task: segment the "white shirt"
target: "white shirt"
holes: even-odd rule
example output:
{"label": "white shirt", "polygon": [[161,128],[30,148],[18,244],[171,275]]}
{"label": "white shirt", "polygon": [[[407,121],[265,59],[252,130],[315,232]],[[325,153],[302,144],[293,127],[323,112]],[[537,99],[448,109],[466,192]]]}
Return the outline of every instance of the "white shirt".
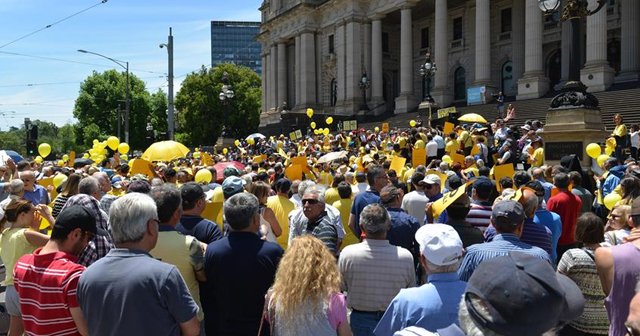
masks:
{"label": "white shirt", "polygon": [[501,141],[505,140],[507,136],[508,127],[504,127],[503,128],[497,129],[494,135],[495,137]]}
{"label": "white shirt", "polygon": [[356,198],[355,197],[357,194],[367,192],[365,191],[369,190],[369,185],[366,183],[357,183],[354,190],[353,188],[353,193],[352,198]]}
{"label": "white shirt", "polygon": [[640,144],[640,137],[639,135],[640,131],[636,131],[638,132],[632,132],[630,133],[630,137],[631,147],[633,147],[638,148]]}
{"label": "white shirt", "polygon": [[425,207],[429,200],[423,191],[418,191],[414,190],[404,195],[401,206],[402,209],[415,218],[420,219],[424,218],[425,214]]}
{"label": "white shirt", "polygon": [[301,197],[296,193],[295,193],[291,196],[290,200],[293,204],[294,203],[296,209],[302,207]]}
{"label": "white shirt", "polygon": [[435,140],[430,140],[426,145],[426,153],[427,157],[435,157],[437,156],[438,144]]}

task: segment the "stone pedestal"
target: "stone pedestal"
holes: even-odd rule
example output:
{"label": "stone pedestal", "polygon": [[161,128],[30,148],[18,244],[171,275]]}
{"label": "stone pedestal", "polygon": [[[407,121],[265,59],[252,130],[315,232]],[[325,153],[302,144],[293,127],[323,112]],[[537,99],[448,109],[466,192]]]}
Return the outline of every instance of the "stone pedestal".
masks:
{"label": "stone pedestal", "polygon": [[395,98],[396,106],[394,113],[397,114],[401,114],[410,112],[414,111],[418,104],[418,100],[415,96],[407,94],[408,95],[401,95]]}
{"label": "stone pedestal", "polygon": [[423,124],[429,126],[430,128],[429,121],[429,115],[431,115],[431,121],[436,120],[436,119],[433,114],[436,113],[439,108],[438,104],[434,102],[426,101],[424,101],[419,104],[418,109],[418,115],[422,116],[426,116],[423,119]]}
{"label": "stone pedestal", "polygon": [[550,109],[547,114],[543,133],[541,134],[544,140],[545,152],[545,161],[547,165],[552,165],[559,164],[561,157],[572,154],[576,154],[585,168],[591,167],[591,158],[586,154],[585,149],[586,145],[590,143],[602,142],[608,134],[604,129],[604,125],[602,121],[601,113],[599,109],[576,108],[566,108],[564,109]]}

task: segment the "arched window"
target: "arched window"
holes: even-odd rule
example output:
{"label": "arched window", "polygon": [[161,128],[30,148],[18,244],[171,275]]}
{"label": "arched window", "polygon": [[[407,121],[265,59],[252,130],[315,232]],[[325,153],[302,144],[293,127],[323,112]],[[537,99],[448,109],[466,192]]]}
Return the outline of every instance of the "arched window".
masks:
{"label": "arched window", "polygon": [[330,105],[332,106],[336,106],[337,100],[337,82],[335,78],[333,78],[330,83]]}
{"label": "arched window", "polygon": [[515,94],[513,79],[513,68],[512,61],[507,61],[502,65],[501,80],[501,90],[505,96],[511,96]]}
{"label": "arched window", "polygon": [[458,67],[454,73],[454,100],[466,100],[466,73],[464,67]]}

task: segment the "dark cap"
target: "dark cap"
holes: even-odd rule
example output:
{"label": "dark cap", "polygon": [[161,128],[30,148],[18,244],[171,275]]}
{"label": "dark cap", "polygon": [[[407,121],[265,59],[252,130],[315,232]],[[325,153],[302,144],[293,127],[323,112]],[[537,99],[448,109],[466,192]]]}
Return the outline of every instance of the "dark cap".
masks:
{"label": "dark cap", "polygon": [[495,222],[496,225],[509,225],[516,226],[522,223],[525,217],[524,210],[521,204],[515,201],[511,200],[503,200],[493,205],[492,214],[492,218]]}
{"label": "dark cap", "polygon": [[481,192],[485,191],[486,192],[491,192],[492,188],[494,188],[493,184],[490,179],[483,176],[479,177],[473,182],[472,187],[474,189]]}
{"label": "dark cap", "polygon": [[106,236],[110,234],[105,230],[97,227],[95,216],[87,209],[80,205],[72,205],[67,207],[62,211],[60,212],[55,221],[53,231],[62,230],[69,232],[79,227],[83,231],[87,231],[97,235]]}
{"label": "dark cap", "polygon": [[229,198],[234,195],[243,191],[245,186],[246,182],[245,180],[239,177],[235,176],[231,176],[224,179],[222,184],[222,188],[223,194],[225,199]]}
{"label": "dark cap", "polygon": [[[494,258],[482,262],[470,277],[464,297],[469,314],[478,325],[504,335],[518,335],[527,336],[540,335],[550,330],[563,322],[570,322],[582,314],[584,307],[585,300],[580,290],[572,280],[565,276],[556,272],[546,260],[520,252],[511,252],[507,255]],[[483,302],[474,304],[472,298],[475,297]]]}
{"label": "dark cap", "polygon": [[239,176],[240,174],[237,168],[231,166],[227,166],[229,167],[224,168],[223,173],[223,177],[225,178],[231,176]]}
{"label": "dark cap", "polygon": [[182,185],[180,189],[183,204],[194,204],[198,200],[205,197],[204,189],[198,184],[194,182],[189,182]]}
{"label": "dark cap", "polygon": [[630,215],[633,216],[640,216],[640,196],[634,199],[631,206],[631,211]]}

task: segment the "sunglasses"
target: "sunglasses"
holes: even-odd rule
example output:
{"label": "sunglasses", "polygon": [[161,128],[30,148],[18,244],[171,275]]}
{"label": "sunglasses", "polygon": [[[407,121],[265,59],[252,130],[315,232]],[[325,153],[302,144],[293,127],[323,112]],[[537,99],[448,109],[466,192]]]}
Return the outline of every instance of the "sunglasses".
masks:
{"label": "sunglasses", "polygon": [[316,199],[303,199],[301,202],[303,205],[309,203],[307,204],[313,205],[317,204],[320,202]]}

